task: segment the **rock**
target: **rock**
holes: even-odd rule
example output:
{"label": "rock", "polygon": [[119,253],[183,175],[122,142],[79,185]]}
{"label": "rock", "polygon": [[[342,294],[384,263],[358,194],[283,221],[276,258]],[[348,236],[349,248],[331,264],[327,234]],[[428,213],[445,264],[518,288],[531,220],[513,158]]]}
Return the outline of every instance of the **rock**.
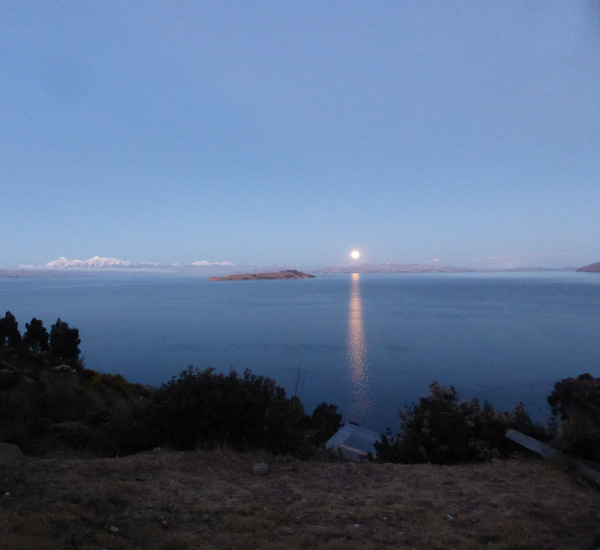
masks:
{"label": "rock", "polygon": [[252,473],[255,475],[267,475],[269,472],[269,467],[267,463],[256,463],[252,465]]}
{"label": "rock", "polygon": [[23,458],[23,453],[17,445],[9,443],[0,443],[0,463],[12,462],[19,459]]}
{"label": "rock", "polygon": [[15,444],[2,442],[1,444],[0,442],[0,454],[6,454],[16,456],[23,456],[23,454],[20,448]]}

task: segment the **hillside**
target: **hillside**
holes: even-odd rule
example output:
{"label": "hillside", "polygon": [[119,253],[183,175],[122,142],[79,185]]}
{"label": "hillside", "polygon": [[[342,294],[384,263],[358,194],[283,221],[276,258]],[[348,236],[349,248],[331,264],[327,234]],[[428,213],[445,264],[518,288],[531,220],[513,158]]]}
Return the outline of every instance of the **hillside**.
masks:
{"label": "hillside", "polygon": [[600,272],[600,262],[595,263],[591,264],[580,268],[576,270],[579,272]]}
{"label": "hillside", "polygon": [[[0,457],[0,528],[2,547],[18,550],[61,548],[83,550],[175,549],[190,548],[217,549],[363,548],[462,549],[590,549],[600,545],[600,493],[558,465],[518,455],[512,460],[473,465],[454,466],[330,463],[296,460],[264,454],[241,454],[222,449],[214,452],[174,452],[159,449],[122,458],[98,459]],[[271,469],[267,475],[252,475],[252,464],[266,461]]]}
{"label": "hillside", "polygon": [[66,449],[88,449],[94,445],[101,447],[106,444],[98,440],[104,427],[123,420],[124,415],[129,415],[140,407],[150,395],[147,389],[137,384],[130,383],[120,375],[103,374],[87,369],[77,371],[66,365],[53,366],[36,357],[18,359],[0,351],[0,440],[18,444],[24,452],[40,456]]}

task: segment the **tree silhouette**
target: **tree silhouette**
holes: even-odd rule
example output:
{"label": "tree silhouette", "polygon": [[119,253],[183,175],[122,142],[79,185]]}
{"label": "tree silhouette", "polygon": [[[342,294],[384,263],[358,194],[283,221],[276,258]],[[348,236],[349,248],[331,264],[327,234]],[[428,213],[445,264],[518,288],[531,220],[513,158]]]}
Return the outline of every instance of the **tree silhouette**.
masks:
{"label": "tree silhouette", "polygon": [[23,342],[27,348],[35,353],[38,353],[49,349],[49,335],[41,320],[39,320],[34,317],[30,323],[26,323],[26,331],[23,338]]}
{"label": "tree silhouette", "polygon": [[68,323],[62,321],[59,317],[54,325],[51,326],[50,337],[50,350],[56,359],[69,365],[79,371],[82,367],[79,357],[80,351],[78,346],[81,342],[78,329],[69,327]]}
{"label": "tree silhouette", "polygon": [[18,324],[14,316],[10,311],[6,311],[4,318],[0,318],[0,346],[9,346],[17,348],[21,342],[21,336],[18,330]]}

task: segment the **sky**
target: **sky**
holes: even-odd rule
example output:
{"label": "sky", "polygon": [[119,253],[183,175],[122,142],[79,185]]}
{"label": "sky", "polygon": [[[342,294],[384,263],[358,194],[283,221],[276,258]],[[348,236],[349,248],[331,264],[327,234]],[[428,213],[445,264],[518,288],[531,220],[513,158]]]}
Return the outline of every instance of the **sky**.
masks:
{"label": "sky", "polygon": [[345,265],[353,248],[362,251],[361,261],[372,263],[428,263],[466,267],[579,266],[600,261],[600,4],[597,0],[460,1],[448,0],[159,1],[117,0],[88,1],[0,0],[0,266],[41,265],[61,257],[86,259],[96,255],[138,262],[231,262],[237,265]]}

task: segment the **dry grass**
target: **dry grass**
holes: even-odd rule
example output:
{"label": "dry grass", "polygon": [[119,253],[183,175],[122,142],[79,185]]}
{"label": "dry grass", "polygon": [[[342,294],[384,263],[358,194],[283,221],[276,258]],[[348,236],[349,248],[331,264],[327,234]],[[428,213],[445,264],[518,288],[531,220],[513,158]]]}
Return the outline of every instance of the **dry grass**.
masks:
{"label": "dry grass", "polygon": [[[305,462],[258,454],[237,454],[226,451],[180,453],[161,450],[118,459],[48,459],[26,458],[14,463],[0,465],[0,547],[13,550],[46,549],[116,550],[123,549],[259,549],[317,548],[340,549],[393,547],[397,548],[436,549],[590,549],[600,545],[600,493],[559,465],[528,458],[469,466],[391,465]],[[262,461],[270,462],[271,472],[265,476],[251,475],[251,464]]]}

